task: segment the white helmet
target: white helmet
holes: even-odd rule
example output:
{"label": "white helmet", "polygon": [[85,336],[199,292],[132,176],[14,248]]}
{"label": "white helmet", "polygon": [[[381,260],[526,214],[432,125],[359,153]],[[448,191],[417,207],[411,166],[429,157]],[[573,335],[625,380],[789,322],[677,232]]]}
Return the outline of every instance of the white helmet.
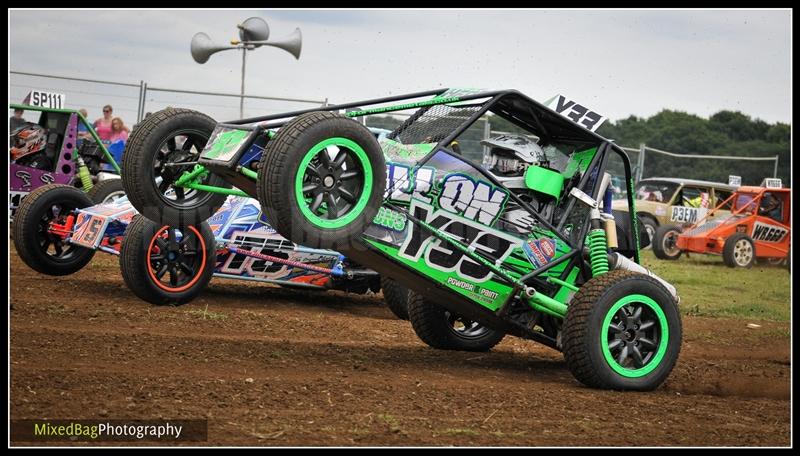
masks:
{"label": "white helmet", "polygon": [[524,161],[529,164],[538,163],[546,160],[546,156],[543,150],[534,140],[522,135],[502,135],[486,140],[482,140],[481,144],[489,147],[493,149],[497,148],[512,151],[517,158]]}
{"label": "white helmet", "polygon": [[494,138],[481,141],[481,144],[490,148],[488,155],[484,157],[484,166],[491,171],[493,169],[504,174],[512,173],[517,174],[523,172],[529,165],[547,162],[547,158],[543,149],[534,140],[522,135],[501,135]]}

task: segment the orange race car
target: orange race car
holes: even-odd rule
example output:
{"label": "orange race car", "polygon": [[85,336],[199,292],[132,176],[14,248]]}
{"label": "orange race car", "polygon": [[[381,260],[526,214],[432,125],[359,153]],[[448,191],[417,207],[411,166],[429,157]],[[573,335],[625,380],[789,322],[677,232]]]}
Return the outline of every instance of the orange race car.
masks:
{"label": "orange race car", "polygon": [[[785,262],[789,266],[791,221],[790,206],[791,189],[782,187],[779,179],[766,179],[766,186],[741,186],[734,193],[695,224],[681,226],[673,225],[662,225],[656,231],[653,243],[653,251],[659,259],[676,260],[685,252],[711,254],[721,254],[726,265],[730,267],[751,267],[755,261],[763,261],[775,264]],[[710,220],[714,213],[723,210],[730,210],[731,216]]]}

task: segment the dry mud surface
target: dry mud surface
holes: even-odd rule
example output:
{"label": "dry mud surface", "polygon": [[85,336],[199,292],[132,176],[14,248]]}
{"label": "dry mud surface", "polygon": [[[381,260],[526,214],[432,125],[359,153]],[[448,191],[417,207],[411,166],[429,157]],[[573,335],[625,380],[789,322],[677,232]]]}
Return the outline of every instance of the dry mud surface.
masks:
{"label": "dry mud surface", "polygon": [[788,323],[760,322],[760,329],[747,329],[745,320],[684,317],[684,341],[679,363],[664,386],[652,393],[626,393],[586,389],[572,378],[560,353],[528,341],[509,337],[489,353],[442,352],[429,348],[416,338],[409,323],[395,319],[377,295],[359,296],[336,292],[297,291],[246,282],[214,279],[208,292],[184,307],[154,307],[133,297],[120,277],[116,258],[99,253],[86,269],[68,278],[46,277],[27,268],[11,249],[11,261],[11,389],[11,419],[208,419],[208,445],[555,445],[788,445],[790,436],[790,347]]}

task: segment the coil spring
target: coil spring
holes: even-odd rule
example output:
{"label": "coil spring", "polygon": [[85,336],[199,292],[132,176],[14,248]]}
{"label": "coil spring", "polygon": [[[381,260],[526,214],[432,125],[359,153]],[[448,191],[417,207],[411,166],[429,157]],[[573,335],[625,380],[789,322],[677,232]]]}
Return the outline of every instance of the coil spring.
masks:
{"label": "coil spring", "polygon": [[607,243],[605,231],[601,229],[595,229],[590,231],[588,236],[591,267],[593,277],[609,272],[609,267],[607,253]]}
{"label": "coil spring", "polygon": [[91,175],[89,170],[87,166],[81,161],[78,168],[78,174],[81,181],[83,190],[87,191],[93,187]]}

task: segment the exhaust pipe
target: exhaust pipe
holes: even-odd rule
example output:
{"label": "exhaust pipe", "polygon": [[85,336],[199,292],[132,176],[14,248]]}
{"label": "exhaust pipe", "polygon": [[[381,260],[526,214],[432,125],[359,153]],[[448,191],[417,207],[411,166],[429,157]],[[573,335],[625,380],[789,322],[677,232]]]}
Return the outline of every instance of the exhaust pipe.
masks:
{"label": "exhaust pipe", "polygon": [[625,257],[617,252],[608,254],[609,265],[611,269],[620,269],[645,274],[659,281],[666,288],[676,301],[678,303],[680,303],[680,298],[675,287],[646,268]]}

